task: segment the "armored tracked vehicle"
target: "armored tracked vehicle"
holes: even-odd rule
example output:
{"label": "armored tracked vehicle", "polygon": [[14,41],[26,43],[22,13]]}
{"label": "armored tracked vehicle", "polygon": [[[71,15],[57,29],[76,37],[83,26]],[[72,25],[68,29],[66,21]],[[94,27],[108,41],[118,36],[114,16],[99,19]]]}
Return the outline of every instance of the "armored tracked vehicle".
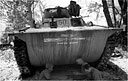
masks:
{"label": "armored tracked vehicle", "polygon": [[[103,63],[105,64],[109,58],[109,57],[112,51],[113,52],[115,45],[115,40],[112,35],[116,32],[121,30],[123,29],[116,28],[97,26],[91,26],[87,25],[79,14],[74,14],[72,10],[68,10],[65,8],[59,7],[55,7],[57,8],[51,8],[45,9],[44,13],[44,17],[42,22],[42,26],[39,28],[27,28],[27,27],[21,30],[10,32],[12,33],[9,33],[10,38],[12,35],[14,38],[14,51],[16,60],[22,74],[28,74],[32,72],[33,66],[36,67],[46,66],[47,69],[48,65],[50,67],[54,65],[60,66],[63,65],[67,65],[76,64],[76,59],[81,58],[86,62],[90,63],[96,67],[101,67]],[[79,12],[80,7],[78,10],[76,9],[77,12]]]}

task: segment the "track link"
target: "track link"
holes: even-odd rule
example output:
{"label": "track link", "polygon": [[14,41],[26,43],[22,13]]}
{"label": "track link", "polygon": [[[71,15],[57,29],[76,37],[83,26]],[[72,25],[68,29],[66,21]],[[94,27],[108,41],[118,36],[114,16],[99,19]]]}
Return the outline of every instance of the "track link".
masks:
{"label": "track link", "polygon": [[14,53],[17,63],[19,67],[19,69],[21,73],[21,77],[26,77],[31,75],[32,73],[32,67],[29,60],[28,56],[26,43],[20,39],[19,40],[16,36],[15,38],[14,43]]}
{"label": "track link", "polygon": [[122,43],[122,39],[125,39],[119,36],[122,36],[121,34],[123,33],[121,32],[119,33],[115,33],[109,37],[106,43],[106,45],[103,53],[101,57],[97,62],[97,64],[96,68],[101,71],[105,71],[110,73],[111,74],[116,76],[120,78],[118,79],[121,80],[125,78],[126,81],[127,77],[127,73],[126,75],[122,69],[121,69],[116,65],[109,61],[112,55],[113,52],[114,54],[114,51],[115,47],[116,47],[120,44]]}

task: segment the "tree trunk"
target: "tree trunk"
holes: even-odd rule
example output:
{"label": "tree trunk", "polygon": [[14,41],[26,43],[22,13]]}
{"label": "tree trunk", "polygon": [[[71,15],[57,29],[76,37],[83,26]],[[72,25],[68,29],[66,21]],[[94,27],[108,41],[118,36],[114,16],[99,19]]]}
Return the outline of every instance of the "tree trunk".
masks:
{"label": "tree trunk", "polygon": [[28,9],[27,18],[29,21],[31,27],[35,27],[34,26],[33,20],[34,21],[32,17],[32,12],[31,7],[34,1],[35,0],[27,0],[27,7]]}
{"label": "tree trunk", "polygon": [[114,4],[114,0],[112,0],[112,6],[114,19],[114,27],[116,27],[116,20],[115,11],[114,6],[115,8]]}
{"label": "tree trunk", "polygon": [[107,22],[107,23],[109,27],[113,27],[113,25],[110,14],[109,13],[109,12],[106,0],[102,0],[103,7],[103,11],[105,15]]}

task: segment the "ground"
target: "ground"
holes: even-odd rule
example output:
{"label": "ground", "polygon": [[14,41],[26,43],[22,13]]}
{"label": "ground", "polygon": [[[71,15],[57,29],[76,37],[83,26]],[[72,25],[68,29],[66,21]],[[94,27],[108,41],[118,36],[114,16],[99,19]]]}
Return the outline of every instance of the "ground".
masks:
{"label": "ground", "polygon": [[0,81],[7,80],[18,80],[20,74],[19,70],[17,66],[17,64],[14,57],[14,51],[10,49],[2,51],[0,49]]}
{"label": "ground", "polygon": [[127,69],[128,65],[128,51],[123,51],[122,48],[118,47],[116,47],[115,50],[118,51],[122,56],[123,54],[123,58],[119,57],[113,58],[111,57],[110,61],[119,66],[122,70],[126,72],[128,76],[128,67]]}
{"label": "ground", "polygon": [[[14,51],[11,49],[7,49],[5,50],[0,50],[0,75],[1,73],[0,77],[0,81],[6,80],[10,80],[8,81],[13,80],[21,80],[19,78],[20,74],[16,61],[14,57]],[[116,50],[120,51],[117,53],[121,53],[123,55],[122,59],[121,57],[113,57],[109,60],[112,62],[116,65],[118,65],[118,67],[120,67],[123,71],[127,73],[128,76],[128,67],[127,69],[128,65],[128,51],[124,51],[120,48],[121,49],[116,48],[115,50]],[[37,71],[36,75],[33,76],[35,77],[31,77],[31,79],[34,78],[34,79],[38,78],[39,73]]]}

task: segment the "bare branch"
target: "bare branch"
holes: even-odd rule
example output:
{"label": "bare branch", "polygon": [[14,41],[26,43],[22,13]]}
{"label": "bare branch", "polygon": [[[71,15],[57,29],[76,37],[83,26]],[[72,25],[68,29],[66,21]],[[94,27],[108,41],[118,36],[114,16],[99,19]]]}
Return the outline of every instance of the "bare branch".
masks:
{"label": "bare branch", "polygon": [[0,1],[0,2],[9,8],[13,9],[13,8],[6,4],[4,0],[4,2],[2,1]]}
{"label": "bare branch", "polygon": [[31,5],[34,4],[35,1],[33,0],[31,3]]}
{"label": "bare branch", "polygon": [[40,4],[44,7],[42,8],[45,8],[46,4],[44,6],[40,0],[39,0]]}
{"label": "bare branch", "polygon": [[38,0],[35,5],[33,3],[33,9],[35,9],[38,3]]}
{"label": "bare branch", "polygon": [[18,11],[20,15],[26,23],[29,23],[29,21],[22,15],[20,11],[16,10]]}

